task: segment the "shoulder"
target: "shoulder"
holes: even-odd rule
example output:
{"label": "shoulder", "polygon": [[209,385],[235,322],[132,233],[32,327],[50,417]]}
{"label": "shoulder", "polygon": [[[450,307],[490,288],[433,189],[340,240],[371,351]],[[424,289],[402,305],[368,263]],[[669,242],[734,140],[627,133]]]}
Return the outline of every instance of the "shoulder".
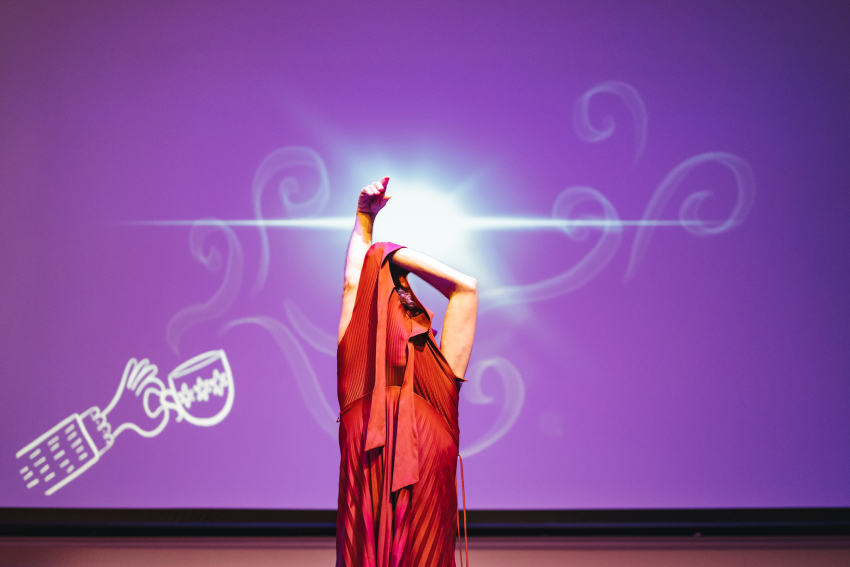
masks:
{"label": "shoulder", "polygon": [[379,242],[373,244],[369,249],[366,255],[366,260],[377,262],[378,266],[383,266],[388,257],[394,252],[404,247],[404,246],[389,242]]}

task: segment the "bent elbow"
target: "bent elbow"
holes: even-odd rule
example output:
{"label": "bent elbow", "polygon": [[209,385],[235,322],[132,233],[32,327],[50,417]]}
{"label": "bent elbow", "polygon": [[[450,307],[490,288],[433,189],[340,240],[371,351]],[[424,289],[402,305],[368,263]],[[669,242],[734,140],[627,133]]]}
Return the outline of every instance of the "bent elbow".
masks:
{"label": "bent elbow", "polygon": [[344,281],[343,292],[343,296],[347,296],[352,294],[356,294],[357,289],[358,285],[356,281],[351,280],[347,279]]}
{"label": "bent elbow", "polygon": [[356,293],[359,284],[360,276],[360,270],[346,269],[344,276],[343,292],[344,296],[352,293]]}
{"label": "bent elbow", "polygon": [[476,279],[472,277],[466,276],[460,283],[458,291],[477,295],[478,283]]}

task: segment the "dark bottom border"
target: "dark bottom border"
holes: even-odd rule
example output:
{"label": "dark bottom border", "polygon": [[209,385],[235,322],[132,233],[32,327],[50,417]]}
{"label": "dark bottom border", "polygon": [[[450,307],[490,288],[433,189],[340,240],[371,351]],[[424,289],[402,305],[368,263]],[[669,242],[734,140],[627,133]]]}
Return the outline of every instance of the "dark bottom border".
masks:
{"label": "dark bottom border", "polygon": [[[471,510],[467,512],[469,535],[479,537],[552,536],[850,536],[850,508],[774,508],[767,509],[533,510]],[[51,508],[0,508],[0,536],[96,536],[100,537],[167,536],[195,537],[200,536],[333,536],[335,532],[336,510],[188,509],[83,509]]]}

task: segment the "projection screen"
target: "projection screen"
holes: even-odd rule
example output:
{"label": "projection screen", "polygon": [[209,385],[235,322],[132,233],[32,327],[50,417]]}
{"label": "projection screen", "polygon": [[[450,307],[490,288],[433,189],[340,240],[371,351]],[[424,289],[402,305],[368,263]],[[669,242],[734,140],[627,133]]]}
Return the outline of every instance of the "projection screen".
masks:
{"label": "projection screen", "polygon": [[[444,3],[250,2],[9,2],[0,5],[0,231],[3,393],[0,398],[0,507],[104,508],[335,509],[339,468],[335,355],[345,253],[359,188],[389,174],[391,201],[376,221],[376,238],[417,249],[477,278],[480,297],[476,342],[459,406],[467,505],[475,510],[850,507],[850,295],[850,165],[850,53],[848,8],[841,2],[489,2]],[[412,284],[440,330],[447,300],[419,279]]]}

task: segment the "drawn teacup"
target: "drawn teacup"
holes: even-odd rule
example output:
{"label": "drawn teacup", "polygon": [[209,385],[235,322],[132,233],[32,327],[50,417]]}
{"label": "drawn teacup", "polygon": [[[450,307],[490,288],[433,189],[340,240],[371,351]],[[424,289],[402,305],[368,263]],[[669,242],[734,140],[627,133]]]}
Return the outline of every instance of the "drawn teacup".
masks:
{"label": "drawn teacup", "polygon": [[194,425],[201,426],[212,426],[222,421],[228,414],[233,404],[234,390],[231,368],[223,350],[214,350],[199,355],[179,365],[168,375],[169,387],[176,402],[176,409],[178,413],[178,421],[185,420]]}

